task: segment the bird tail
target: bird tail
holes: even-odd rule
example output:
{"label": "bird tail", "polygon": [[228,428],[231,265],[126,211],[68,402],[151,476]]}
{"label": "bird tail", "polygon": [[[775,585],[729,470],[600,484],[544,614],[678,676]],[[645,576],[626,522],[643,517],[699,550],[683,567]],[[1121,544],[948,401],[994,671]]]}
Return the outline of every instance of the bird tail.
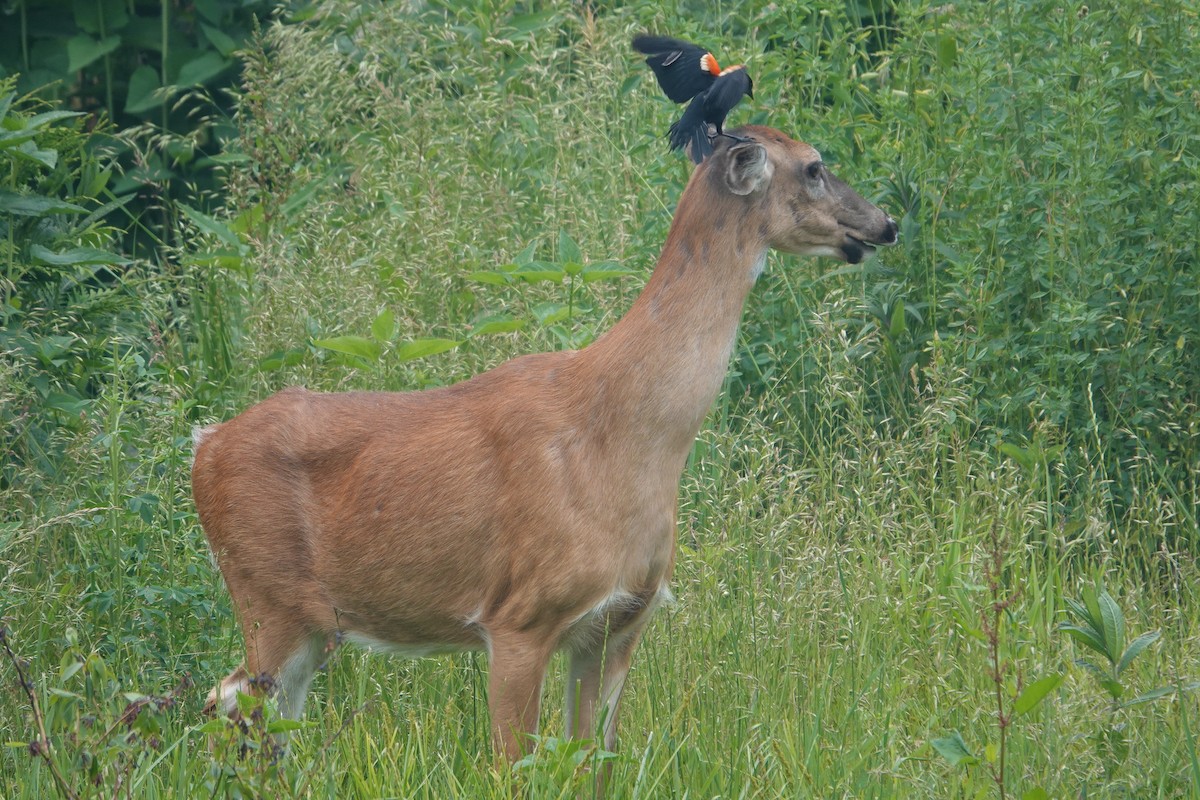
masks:
{"label": "bird tail", "polygon": [[703,102],[704,96],[700,95],[692,101],[680,119],[671,125],[668,135],[671,150],[683,148],[695,164],[699,164],[714,151],[708,135],[708,125],[703,116]]}

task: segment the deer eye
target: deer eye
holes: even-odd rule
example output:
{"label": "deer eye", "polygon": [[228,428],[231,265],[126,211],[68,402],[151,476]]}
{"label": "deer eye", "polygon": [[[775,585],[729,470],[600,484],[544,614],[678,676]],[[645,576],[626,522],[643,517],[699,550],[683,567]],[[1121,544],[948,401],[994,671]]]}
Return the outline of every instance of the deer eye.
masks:
{"label": "deer eye", "polygon": [[819,161],[810,164],[806,169],[806,174],[810,179],[815,180],[819,177],[823,164]]}

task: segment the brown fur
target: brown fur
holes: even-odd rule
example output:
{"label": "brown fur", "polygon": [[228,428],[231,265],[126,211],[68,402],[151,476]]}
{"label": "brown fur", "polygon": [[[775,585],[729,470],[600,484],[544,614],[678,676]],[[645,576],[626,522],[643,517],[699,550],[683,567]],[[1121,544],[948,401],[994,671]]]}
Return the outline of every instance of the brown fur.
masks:
{"label": "brown fur", "polygon": [[895,240],[895,226],[885,214],[840,184],[806,184],[803,167],[818,157],[812,148],[764,128],[746,128],[749,144],[717,139],[715,155],[696,168],[679,205],[658,265],[639,299],[617,325],[586,349],[523,356],[457,385],[422,392],[322,394],[290,388],[199,434],[193,472],[194,500],[246,636],[247,659],[209,698],[229,710],[231,697],[252,675],[270,674],[285,697],[284,713],[299,714],[313,669],[340,632],[420,653],[486,647],[490,655],[489,701],[497,747],[511,759],[520,756],[536,727],[544,670],[556,649],[569,650],[568,734],[592,736],[599,703],[607,706],[604,743],[614,746],[617,704],[634,647],[670,576],[674,559],[678,483],[690,448],[726,372],[742,308],[767,249],[832,254],[848,237],[886,244]]}

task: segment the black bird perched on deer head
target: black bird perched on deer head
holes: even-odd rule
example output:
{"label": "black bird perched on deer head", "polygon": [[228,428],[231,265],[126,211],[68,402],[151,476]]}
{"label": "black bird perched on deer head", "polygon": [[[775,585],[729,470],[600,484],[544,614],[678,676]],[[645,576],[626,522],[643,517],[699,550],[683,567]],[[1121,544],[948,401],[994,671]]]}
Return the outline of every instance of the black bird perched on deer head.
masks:
{"label": "black bird perched on deer head", "polygon": [[694,44],[668,37],[644,34],[635,37],[632,43],[635,50],[647,55],[646,63],[651,67],[664,93],[675,103],[691,101],[681,118],[670,126],[668,136],[671,149],[683,148],[690,143],[689,155],[698,164],[714,150],[708,132],[709,123],[715,126],[717,136],[741,139],[723,132],[723,125],[727,115],[746,94],[753,99],[753,82],[742,64],[721,69],[712,53]]}

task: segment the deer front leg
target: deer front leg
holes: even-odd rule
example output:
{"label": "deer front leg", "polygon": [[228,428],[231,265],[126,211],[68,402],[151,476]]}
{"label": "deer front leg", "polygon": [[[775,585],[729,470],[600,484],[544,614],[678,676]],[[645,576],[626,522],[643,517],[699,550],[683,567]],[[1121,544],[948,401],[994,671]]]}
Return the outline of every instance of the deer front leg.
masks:
{"label": "deer front leg", "polygon": [[532,736],[537,734],[541,694],[546,669],[553,650],[551,642],[537,640],[528,636],[492,637],[489,671],[489,708],[496,751],[513,763],[533,748]]}

